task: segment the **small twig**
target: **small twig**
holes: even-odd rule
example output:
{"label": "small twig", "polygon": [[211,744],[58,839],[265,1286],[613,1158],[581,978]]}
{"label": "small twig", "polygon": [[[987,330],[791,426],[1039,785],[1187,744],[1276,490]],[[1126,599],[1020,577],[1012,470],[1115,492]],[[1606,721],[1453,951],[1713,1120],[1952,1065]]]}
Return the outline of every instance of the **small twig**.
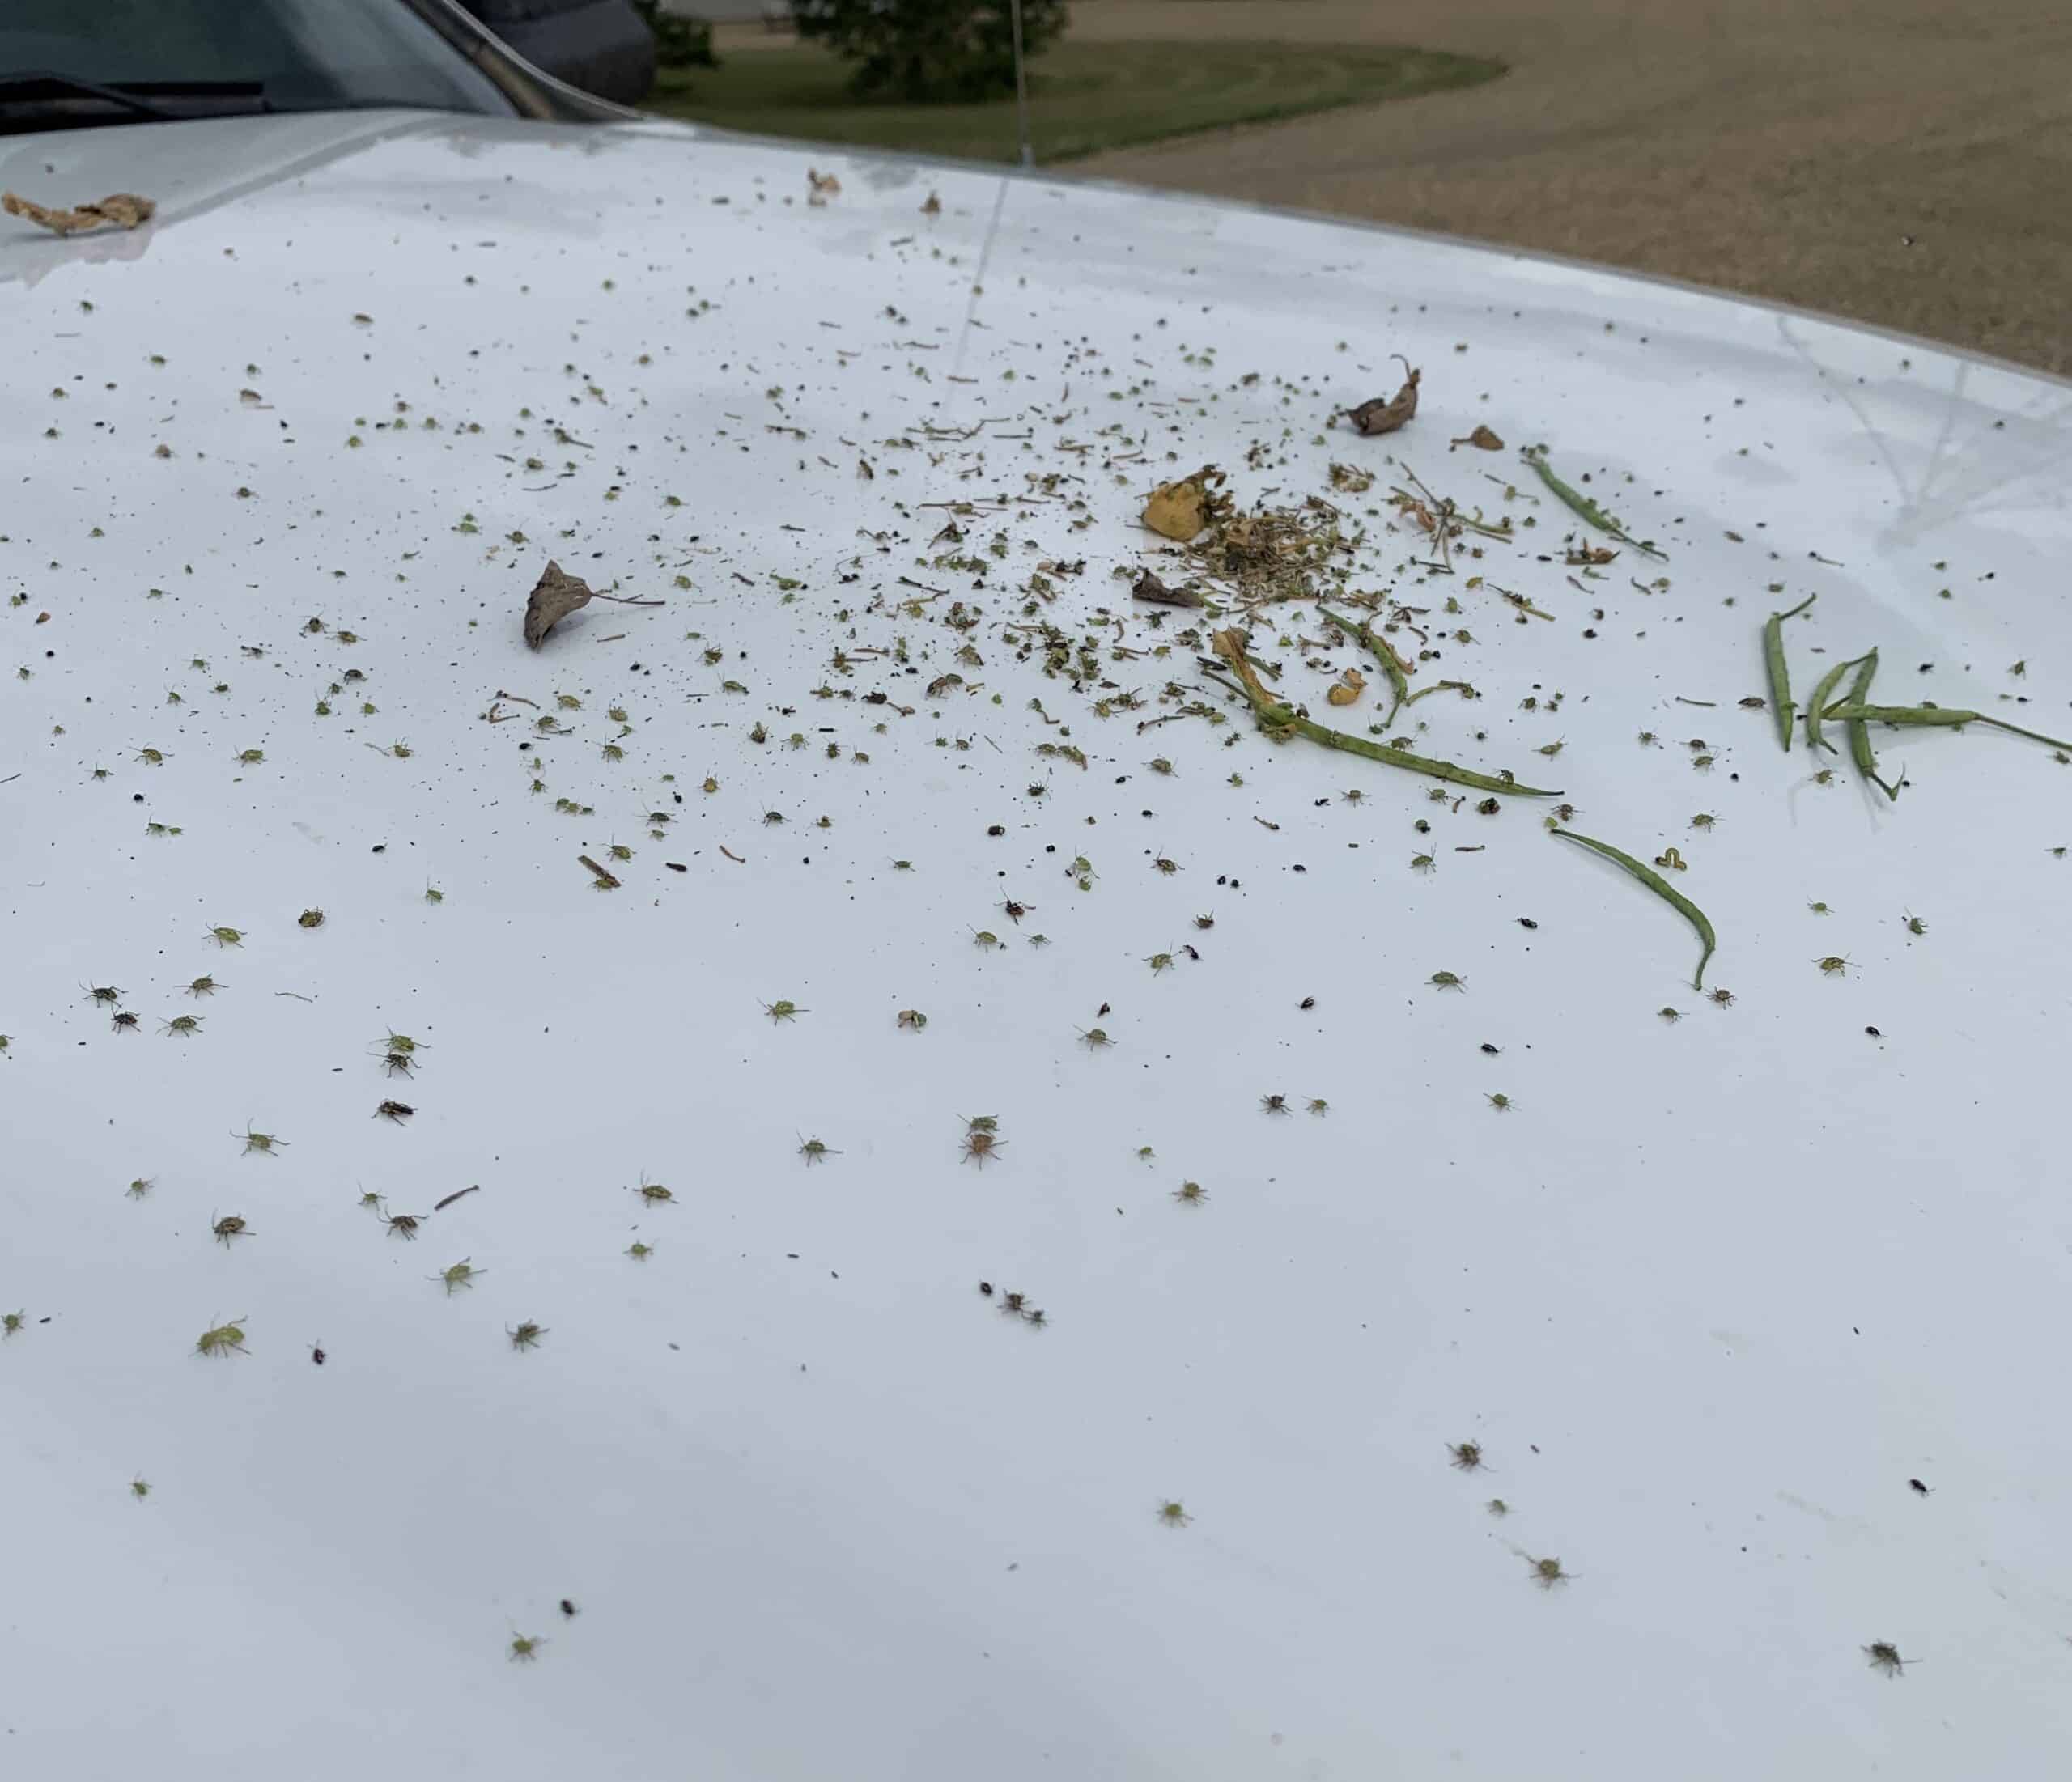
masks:
{"label": "small twig", "polygon": [[737,863],[746,863],[743,858],[734,854],[724,845],[720,845],[720,851],[728,859]]}
{"label": "small twig", "polygon": [[586,854],[579,855],[579,859],[595,876],[599,888],[606,890],[620,887],[622,881]]}
{"label": "small twig", "polygon": [[274,993],[276,997],[287,997],[312,1003],[316,1000],[315,997],[301,995],[298,993],[283,991]]}
{"label": "small twig", "polygon": [[476,1184],[456,1191],[436,1202],[434,1207],[435,1212],[444,1209],[465,1195],[480,1191],[480,1184]]}

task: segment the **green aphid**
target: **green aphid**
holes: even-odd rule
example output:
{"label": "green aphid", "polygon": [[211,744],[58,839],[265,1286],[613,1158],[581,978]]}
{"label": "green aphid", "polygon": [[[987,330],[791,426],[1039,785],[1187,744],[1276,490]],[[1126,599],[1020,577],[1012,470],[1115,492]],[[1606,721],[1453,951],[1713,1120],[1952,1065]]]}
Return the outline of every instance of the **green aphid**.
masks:
{"label": "green aphid", "polygon": [[259,1153],[270,1156],[287,1147],[287,1143],[274,1135],[253,1131],[248,1128],[244,1134],[232,1135],[244,1137],[245,1143],[244,1154]]}
{"label": "green aphid", "polygon": [[526,1321],[514,1327],[507,1327],[507,1334],[514,1349],[524,1350],[537,1347],[548,1330],[533,1321]]}
{"label": "green aphid", "polygon": [[244,938],[243,931],[224,925],[210,928],[205,938],[214,940],[220,948],[240,947]]}
{"label": "green aphid", "polygon": [[793,1019],[800,1013],[811,1012],[788,999],[780,999],[762,1006],[764,1012],[775,1023]]}
{"label": "green aphid", "polygon": [[1454,972],[1448,970],[1440,970],[1433,973],[1427,981],[1430,985],[1441,989],[1465,991],[1465,980]]}
{"label": "green aphid", "polygon": [[225,1356],[233,1352],[248,1353],[244,1347],[245,1333],[242,1327],[244,1319],[240,1318],[206,1330],[196,1341],[196,1351],[204,1356]]}
{"label": "green aphid", "polygon": [[444,1269],[432,1279],[442,1283],[448,1297],[458,1289],[472,1289],[475,1278],[487,1271],[473,1267],[469,1260],[465,1258]]}
{"label": "green aphid", "polygon": [[26,1313],[19,1310],[0,1315],[0,1339],[11,1338],[20,1333],[26,1327]]}
{"label": "green aphid", "polygon": [[263,762],[265,757],[263,749],[248,749],[239,752],[236,758],[240,765],[257,765]]}
{"label": "green aphid", "polygon": [[161,1032],[167,1036],[190,1037],[197,1033],[202,1024],[199,1017],[189,1015],[174,1016],[171,1020],[162,1023]]}

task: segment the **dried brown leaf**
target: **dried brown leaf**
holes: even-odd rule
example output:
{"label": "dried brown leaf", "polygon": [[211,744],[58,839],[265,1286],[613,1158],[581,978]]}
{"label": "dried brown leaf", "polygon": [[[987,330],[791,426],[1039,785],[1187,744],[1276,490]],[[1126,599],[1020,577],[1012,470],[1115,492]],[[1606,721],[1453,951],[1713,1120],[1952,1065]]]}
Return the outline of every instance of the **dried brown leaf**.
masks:
{"label": "dried brown leaf", "polygon": [[549,631],[561,620],[584,605],[593,597],[593,592],[582,579],[563,574],[557,562],[550,560],[529,599],[524,622],[524,635],[529,647],[538,650]]}
{"label": "dried brown leaf", "polygon": [[1416,416],[1421,372],[1399,355],[1395,355],[1405,367],[1406,380],[1394,396],[1386,399],[1378,397],[1340,413],[1350,418],[1361,435],[1369,436],[1390,433],[1400,429]]}
{"label": "dried brown leaf", "polygon": [[1478,425],[1469,435],[1453,439],[1450,444],[1455,448],[1464,443],[1487,451],[1504,450],[1505,441],[1487,425]]}
{"label": "dried brown leaf", "polygon": [[1205,603],[1204,596],[1195,588],[1185,587],[1177,588],[1168,586],[1149,570],[1143,570],[1132,586],[1133,598],[1150,603],[1185,608],[1201,608]]}
{"label": "dried brown leaf", "polygon": [[11,215],[19,215],[62,235],[96,229],[105,224],[132,230],[151,219],[156,208],[155,201],[132,193],[116,193],[74,210],[49,208],[10,191],[0,194],[0,210]]}

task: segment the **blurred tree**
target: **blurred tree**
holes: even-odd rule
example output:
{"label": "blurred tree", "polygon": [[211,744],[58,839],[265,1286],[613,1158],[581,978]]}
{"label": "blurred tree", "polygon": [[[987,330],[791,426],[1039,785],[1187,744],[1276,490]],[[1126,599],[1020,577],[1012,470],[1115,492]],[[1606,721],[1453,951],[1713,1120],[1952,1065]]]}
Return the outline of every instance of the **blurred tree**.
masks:
{"label": "blurred tree", "polygon": [[[851,84],[859,96],[894,98],[911,101],[967,101],[987,99],[1013,91],[1015,82],[1011,0],[793,0],[792,15],[800,38],[821,42],[856,65]],[[1031,59],[1061,36],[1068,19],[1067,0],[1021,0],[1023,48]]]}
{"label": "blurred tree", "polygon": [[707,21],[686,18],[662,10],[660,0],[632,0],[632,4],[655,40],[657,66],[666,68],[700,67],[717,68],[720,62],[712,48],[712,27]]}

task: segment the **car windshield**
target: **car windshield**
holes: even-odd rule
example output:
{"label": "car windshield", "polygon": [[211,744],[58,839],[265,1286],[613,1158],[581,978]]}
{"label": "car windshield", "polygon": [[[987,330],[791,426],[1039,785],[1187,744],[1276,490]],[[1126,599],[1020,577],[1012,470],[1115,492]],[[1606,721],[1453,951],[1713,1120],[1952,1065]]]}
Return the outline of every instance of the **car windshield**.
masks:
{"label": "car windshield", "polygon": [[401,106],[509,115],[513,108],[494,84],[402,0],[6,0],[0,7],[0,133],[257,112]]}

